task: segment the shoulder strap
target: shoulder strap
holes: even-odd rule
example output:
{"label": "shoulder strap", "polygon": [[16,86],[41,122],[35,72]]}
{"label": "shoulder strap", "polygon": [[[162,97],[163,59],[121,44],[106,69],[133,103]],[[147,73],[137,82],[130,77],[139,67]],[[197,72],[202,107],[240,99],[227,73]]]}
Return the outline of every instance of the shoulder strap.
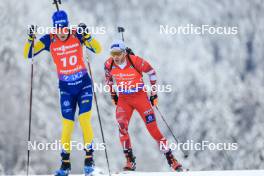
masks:
{"label": "shoulder strap", "polygon": [[111,71],[114,63],[114,60],[112,58],[110,68],[109,70]]}
{"label": "shoulder strap", "polygon": [[49,37],[50,35],[50,41],[51,43],[54,42],[54,34],[50,33]]}
{"label": "shoulder strap", "polygon": [[[129,54],[126,55],[128,56],[126,56],[129,62],[136,71],[142,76],[142,74],[135,66]],[[114,62],[113,58],[111,61],[111,65],[110,66],[109,71],[111,71],[114,63]]]}
{"label": "shoulder strap", "polygon": [[127,54],[127,56],[128,60],[134,69],[142,76],[142,74],[135,66],[129,54]]}

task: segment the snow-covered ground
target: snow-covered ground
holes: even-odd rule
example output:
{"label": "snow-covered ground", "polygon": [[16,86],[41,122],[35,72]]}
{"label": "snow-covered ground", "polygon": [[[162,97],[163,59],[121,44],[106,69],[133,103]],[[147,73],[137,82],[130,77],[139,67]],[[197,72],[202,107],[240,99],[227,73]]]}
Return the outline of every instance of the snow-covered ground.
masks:
{"label": "snow-covered ground", "polygon": [[264,170],[243,170],[239,171],[205,171],[187,172],[178,173],[174,172],[136,172],[121,174],[114,174],[111,176],[263,176],[264,174]]}
{"label": "snow-covered ground", "polygon": [[[264,170],[237,170],[233,171],[204,171],[186,172],[179,173],[177,172],[129,172],[116,174],[112,174],[112,176],[263,176],[264,174]],[[96,174],[94,175],[97,176],[106,176],[108,175]],[[77,176],[82,176],[80,175],[74,175]]]}

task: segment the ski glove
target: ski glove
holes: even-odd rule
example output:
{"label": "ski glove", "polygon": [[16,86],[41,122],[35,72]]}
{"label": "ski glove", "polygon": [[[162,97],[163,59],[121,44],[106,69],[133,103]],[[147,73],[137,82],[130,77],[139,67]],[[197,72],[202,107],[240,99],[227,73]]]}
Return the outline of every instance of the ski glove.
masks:
{"label": "ski glove", "polygon": [[151,95],[150,97],[150,101],[152,105],[153,106],[157,106],[158,104],[158,97],[156,93],[155,95]]}
{"label": "ski glove", "polygon": [[82,23],[81,22],[78,26],[78,33],[83,35],[83,37],[87,39],[88,38],[91,36],[89,32],[89,30],[86,24]]}
{"label": "ski glove", "polygon": [[114,104],[117,105],[118,101],[118,97],[116,93],[117,92],[115,92],[111,94],[111,97]]}
{"label": "ski glove", "polygon": [[32,41],[34,37],[35,38],[36,38],[35,34],[36,26],[32,25],[28,28],[28,32],[29,40]]}

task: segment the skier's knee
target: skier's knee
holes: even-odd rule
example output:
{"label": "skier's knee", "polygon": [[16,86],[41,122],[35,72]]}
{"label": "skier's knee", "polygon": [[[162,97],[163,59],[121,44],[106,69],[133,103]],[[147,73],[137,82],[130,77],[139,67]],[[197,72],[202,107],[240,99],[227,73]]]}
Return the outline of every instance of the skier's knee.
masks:
{"label": "skier's knee", "polygon": [[[87,113],[87,112],[91,111],[92,107],[92,97],[86,97],[82,99],[78,102],[79,104],[79,114]],[[93,96],[91,95],[87,93],[88,95]]]}
{"label": "skier's knee", "polygon": [[91,120],[92,112],[93,111],[87,111],[89,112],[85,112],[79,115],[79,119],[85,119],[90,121]]}
{"label": "skier's knee", "polygon": [[82,114],[80,114],[79,119],[80,125],[83,133],[83,137],[85,145],[85,146],[89,144],[91,144],[92,141],[94,136],[91,122],[91,111],[87,112]]}
{"label": "skier's knee", "polygon": [[72,108],[67,108],[69,109],[62,109],[62,117],[65,119],[74,121],[74,112]]}
{"label": "skier's knee", "polygon": [[62,115],[63,118],[69,120],[74,121],[74,116],[68,116],[64,114],[65,115]]}
{"label": "skier's knee", "polygon": [[160,131],[156,123],[150,123],[152,124],[148,124],[147,127],[148,130],[150,134],[156,141],[160,141],[163,137],[163,136]]}
{"label": "skier's knee", "polygon": [[119,123],[119,129],[120,135],[127,135],[128,133],[128,125],[125,123]]}

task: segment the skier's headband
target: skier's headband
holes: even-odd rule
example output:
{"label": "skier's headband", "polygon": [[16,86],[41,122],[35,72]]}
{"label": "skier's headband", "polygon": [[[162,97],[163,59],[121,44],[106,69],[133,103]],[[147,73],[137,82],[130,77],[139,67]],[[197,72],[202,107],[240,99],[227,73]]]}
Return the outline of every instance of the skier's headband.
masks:
{"label": "skier's headband", "polygon": [[110,48],[110,52],[125,52],[125,48],[124,44],[114,43],[116,44],[112,44]]}

